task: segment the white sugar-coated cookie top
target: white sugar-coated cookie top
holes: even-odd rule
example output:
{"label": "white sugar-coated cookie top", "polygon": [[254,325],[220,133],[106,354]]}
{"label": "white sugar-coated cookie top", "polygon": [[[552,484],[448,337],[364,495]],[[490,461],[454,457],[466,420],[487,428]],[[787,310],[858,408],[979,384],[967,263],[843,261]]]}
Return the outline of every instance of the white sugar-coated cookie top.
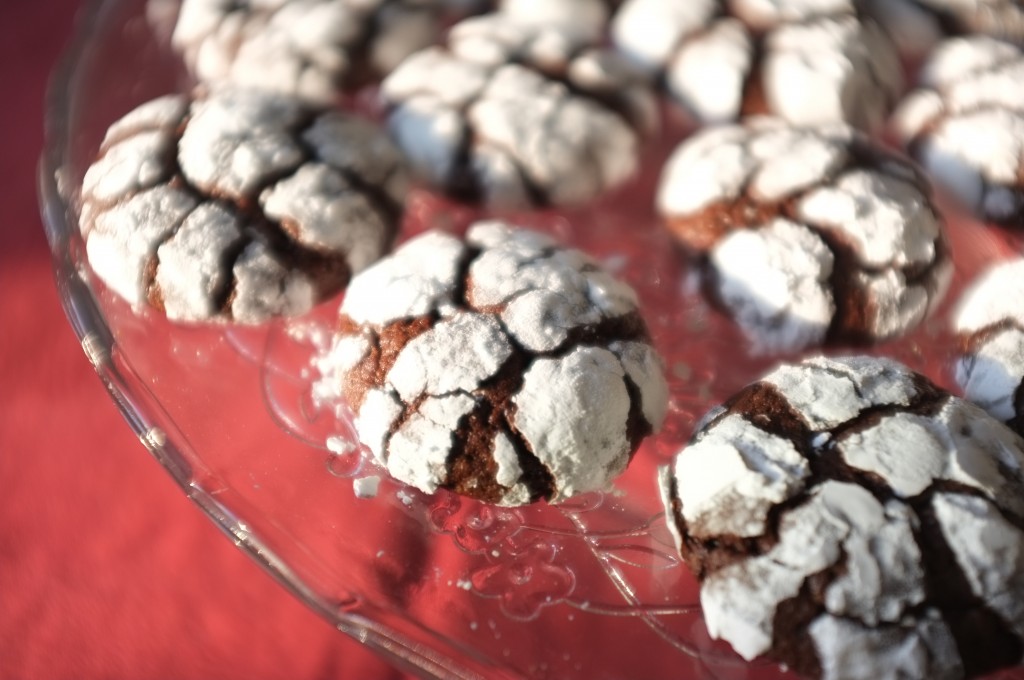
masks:
{"label": "white sugar-coated cookie top", "polygon": [[827,16],[804,23],[782,24],[767,36],[762,77],[765,96],[770,111],[796,124],[818,124],[844,120],[857,128],[869,130],[880,126],[903,87],[902,66],[892,43],[876,23],[850,15]]}
{"label": "white sugar-coated cookie top", "polygon": [[725,201],[733,200],[748,192],[759,200],[779,202],[826,180],[849,160],[850,144],[855,134],[851,128],[841,125],[818,127],[793,127],[778,119],[757,117],[742,125],[727,125],[708,128],[697,133],[679,145],[667,161],[659,184],[657,203],[660,212],[667,216],[691,215]]}
{"label": "white sugar-coated cookie top", "polygon": [[1009,421],[1024,415],[1018,405],[1018,393],[1024,380],[1024,259],[1015,259],[992,266],[978,277],[965,291],[954,312],[954,328],[967,348],[957,363],[956,378],[966,397],[1000,420]]}
{"label": "white sugar-coated cookie top", "polygon": [[[823,610],[807,627],[823,678],[886,677],[895,667],[919,677],[944,677],[950,668],[963,672],[957,648],[959,610],[941,611],[946,600],[930,590],[927,561],[940,549],[951,551],[962,574],[949,582],[968,584],[971,596],[1000,616],[1006,634],[1024,639],[1024,592],[1019,576],[1024,553],[1024,439],[973,405],[943,392],[894,361],[867,357],[811,359],[801,364],[783,366],[715,412],[663,474],[662,486],[684,556],[694,560],[702,579],[701,602],[710,634],[726,639],[745,659],[771,652],[775,638],[802,634],[802,630],[774,627],[795,625],[779,613],[782,603],[805,596],[803,589],[813,577]],[[761,548],[749,551],[735,541],[757,539]],[[788,657],[779,660],[798,665],[807,661]],[[925,522],[938,530],[919,531]],[[841,641],[829,636],[842,628]]]}
{"label": "white sugar-coated cookie top", "polygon": [[984,36],[949,39],[938,46],[922,69],[921,86],[907,97],[894,114],[894,128],[905,143],[937,181],[963,204],[983,217],[1001,222],[1013,222],[1021,212],[1020,160],[1024,155],[1024,96],[1017,85],[1024,76],[1024,54],[1019,47]]}
{"label": "white sugar-coated cookie top", "polygon": [[806,223],[816,225],[832,233],[842,234],[843,239],[853,244],[861,263],[869,268],[902,267],[928,264],[936,259],[936,245],[942,230],[932,202],[919,186],[872,170],[853,169],[840,175],[831,185],[811,190],[799,202],[797,213]]}
{"label": "white sugar-coated cookie top", "polygon": [[561,345],[573,329],[597,323],[603,319],[623,316],[637,310],[637,296],[630,287],[614,278],[594,261],[579,251],[555,248],[553,242],[543,245],[541,238],[529,243],[517,242],[509,228],[500,223],[488,223],[471,232],[468,238],[471,243],[492,243],[474,261],[469,270],[469,284],[466,291],[467,299],[478,308],[503,307],[500,316],[508,332],[523,346],[532,351],[552,351]]}
{"label": "white sugar-coated cookie top", "polygon": [[856,8],[856,0],[724,0],[732,13],[740,17],[748,24],[760,30],[771,28],[783,23],[805,21],[814,17],[844,14],[852,14]]}
{"label": "white sugar-coated cookie top", "polygon": [[823,680],[873,680],[889,676],[938,680],[960,680],[964,674],[963,664],[956,650],[955,641],[947,625],[935,611],[925,611],[920,620],[908,625],[878,629],[865,629],[841,618],[824,614],[815,619],[808,629],[817,649],[821,650]]}
{"label": "white sugar-coated cookie top", "polygon": [[852,0],[735,0],[724,4],[707,0],[676,2],[672,0],[627,0],[612,23],[612,37],[618,49],[651,76],[658,76],[672,98],[701,123],[722,123],[737,120],[745,110],[764,111],[802,125],[842,121],[867,130],[880,125],[903,86],[902,68],[892,42],[871,18],[857,14]]}
{"label": "white sugar-coated cookie top", "polygon": [[[356,412],[356,432],[395,477],[429,493],[443,487],[496,503],[515,506],[543,497],[556,502],[588,490],[604,488],[626,465],[638,442],[635,427],[657,430],[665,417],[669,395],[661,361],[649,342],[639,317],[635,293],[584,253],[562,247],[548,236],[493,220],[472,225],[464,239],[433,231],[418,236],[352,280],[341,308],[343,330],[318,364],[323,375],[319,397],[344,396]],[[492,462],[469,471],[450,461],[481,455]],[[485,416],[494,410],[505,415],[500,418]],[[383,354],[394,357],[381,365]]]}
{"label": "white sugar-coated cookie top", "polygon": [[331,102],[338,93],[375,75],[385,75],[407,55],[433,42],[440,35],[441,3],[398,0],[244,0],[232,4],[221,0],[183,0],[172,38],[172,45],[182,52],[189,67],[201,81],[218,85],[228,84],[238,87],[259,87],[295,95],[319,103]]}
{"label": "white sugar-coated cookie top", "polygon": [[427,48],[411,56],[382,83],[382,94],[390,110],[389,127],[417,173],[434,186],[460,197],[501,207],[520,207],[533,204],[565,205],[584,202],[625,181],[636,171],[641,135],[654,128],[656,116],[652,91],[620,55],[593,46],[583,32],[567,29],[565,24],[523,21],[510,14],[498,13],[463,21],[452,27],[444,46]]}
{"label": "white sugar-coated cookie top", "polygon": [[[356,323],[380,327],[397,320],[413,318],[436,312],[446,315],[454,311],[461,290],[471,308],[487,312],[500,319],[503,329],[522,346],[533,352],[549,352],[559,349],[573,331],[635,313],[639,310],[636,294],[628,285],[611,276],[600,264],[580,251],[561,247],[550,237],[496,220],[475,223],[464,240],[439,232],[429,232],[410,241],[351,281],[340,311]],[[461,269],[471,255],[472,259],[466,271]]]}
{"label": "white sugar-coated cookie top", "polygon": [[797,596],[803,583],[811,576],[844,561],[847,569],[826,587],[824,607],[829,614],[855,620],[863,627],[873,627],[881,621],[895,622],[925,599],[921,556],[913,537],[913,521],[904,505],[883,504],[862,487],[847,483],[828,481],[812,490],[809,500],[782,516],[778,530],[779,540],[767,553],[735,563],[711,574],[701,586],[701,604],[710,635],[726,639],[740,655],[749,660],[771,649],[775,613],[782,602]]}
{"label": "white sugar-coated cookie top", "polygon": [[708,28],[720,11],[721,6],[719,0],[693,0],[689,2],[673,2],[669,0],[626,0],[615,15],[611,30],[616,46],[635,62],[650,72],[654,72],[664,68],[684,37],[698,33]]}
{"label": "white sugar-coated cookie top", "polygon": [[148,303],[161,309],[174,321],[230,320],[257,324],[274,315],[301,313],[342,286],[350,273],[360,271],[382,255],[395,233],[407,182],[402,156],[379,129],[343,114],[317,110],[290,96],[266,92],[223,89],[191,99],[183,95],[163,97],[141,105],[109,128],[99,153],[83,178],[80,222],[90,260],[98,276],[136,309]]}
{"label": "white sugar-coated cookie top", "polygon": [[607,24],[610,16],[609,0],[561,0],[555,3],[548,0],[500,0],[499,11],[517,22],[540,25],[558,25],[592,39],[599,38]]}
{"label": "white sugar-coated cookie top", "polygon": [[990,267],[972,283],[958,304],[954,316],[954,328],[959,333],[973,333],[1004,322],[1008,321],[1024,329],[1024,259],[1014,259]]}
{"label": "white sugar-coated cookie top", "polygon": [[387,375],[386,380],[407,404],[423,394],[444,394],[458,391],[469,393],[494,374],[512,353],[512,346],[499,321],[491,315],[475,313],[459,313],[437,323],[429,330],[413,339],[405,346]]}
{"label": "white sugar-coated cookie top", "polygon": [[884,358],[851,357],[838,360],[815,356],[798,365],[783,365],[766,376],[762,381],[776,388],[796,410],[809,429],[822,433],[854,418],[862,411],[873,406],[886,405],[907,406],[917,393],[912,375],[897,362]]}
{"label": "white sugar-coated cookie top", "polygon": [[628,419],[631,401],[624,379],[625,375],[621,360],[609,350],[598,347],[577,347],[564,357],[536,359],[525,373],[523,387],[512,400],[515,405],[514,424],[541,462],[557,481],[558,490],[555,501],[564,500],[582,492],[601,488],[625,469],[628,458],[622,454],[630,448],[626,429],[623,425]]}
{"label": "white sugar-coated cookie top", "polygon": [[811,472],[807,462],[789,440],[764,432],[740,416],[728,416],[698,441],[682,450],[672,463],[678,496],[684,500],[682,511],[690,536],[733,535],[743,537],[755,537],[764,533],[767,525],[767,512],[771,507],[788,499],[802,488],[802,480]]}
{"label": "white sugar-coated cookie top", "polygon": [[972,591],[1004,619],[1017,638],[1024,638],[1024,531],[1004,518],[996,505],[983,498],[963,494],[944,493],[935,495],[932,501],[935,514],[942,531],[971,587]]}
{"label": "white sugar-coated cookie top", "polygon": [[736,231],[726,236],[711,253],[709,259],[717,274],[717,292],[741,328],[761,329],[755,334],[753,352],[775,353],[792,348],[821,344],[835,315],[835,303],[829,291],[835,258],[820,237],[808,228],[783,219],[777,219],[763,229]]}
{"label": "white sugar-coated cookie top", "polygon": [[[930,187],[909,160],[895,155],[846,125],[794,126],[774,118],[753,118],[744,123],[706,128],[683,142],[666,161],[657,194],[657,206],[669,229],[691,250],[708,254],[710,288],[752,341],[754,351],[781,352],[821,343],[829,333],[846,333],[858,339],[892,337],[919,323],[943,296],[951,271],[942,221],[933,202]],[[857,300],[858,318],[848,317],[851,296]],[[916,275],[922,268],[930,273],[923,278]],[[835,277],[837,260],[844,264]]]}
{"label": "white sugar-coated cookie top", "polygon": [[458,238],[439,232],[430,232],[404,245],[350,282],[340,312],[353,319],[356,323],[381,326],[395,320],[427,314],[435,309],[442,310],[449,308],[454,304],[453,296],[458,284],[459,265],[465,253],[465,245]]}

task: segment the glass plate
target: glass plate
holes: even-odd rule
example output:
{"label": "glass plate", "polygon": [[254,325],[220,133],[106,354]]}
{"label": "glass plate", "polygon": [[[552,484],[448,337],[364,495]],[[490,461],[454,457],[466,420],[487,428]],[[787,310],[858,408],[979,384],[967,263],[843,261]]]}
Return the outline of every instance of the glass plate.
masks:
{"label": "glass plate", "polygon": [[[767,663],[747,664],[707,635],[699,609],[696,582],[675,554],[656,492],[656,469],[688,438],[696,421],[708,408],[770,368],[779,358],[751,356],[735,328],[701,299],[692,274],[659,225],[650,205],[662,160],[687,131],[668,111],[663,133],[647,147],[643,174],[628,186],[583,210],[510,216],[593,253],[637,289],[656,343],[666,360],[671,388],[671,409],[663,433],[647,441],[615,487],[562,505],[499,509],[444,493],[427,496],[389,480],[356,446],[349,421],[311,399],[311,356],[326,339],[338,301],[327,302],[304,318],[253,329],[174,326],[156,314],[135,315],[96,280],[86,262],[75,209],[78,187],[107,126],[138,103],[192,86],[169,48],[167,19],[147,14],[144,0],[100,0],[87,8],[70,51],[52,82],[47,114],[47,144],[40,168],[41,203],[63,306],[87,356],[143,445],[232,540],[317,613],[406,669],[438,678],[784,678],[787,672]],[[952,292],[940,312],[908,337],[870,350],[898,358],[949,387],[953,345],[948,330],[949,303],[983,264],[1019,253],[1021,238],[955,217],[950,226],[958,272]],[[418,190],[411,199],[401,238],[435,226],[458,232],[483,214]],[[379,117],[372,92],[345,104]],[[378,476],[376,496],[356,493]],[[1024,678],[1012,670],[997,677]]]}

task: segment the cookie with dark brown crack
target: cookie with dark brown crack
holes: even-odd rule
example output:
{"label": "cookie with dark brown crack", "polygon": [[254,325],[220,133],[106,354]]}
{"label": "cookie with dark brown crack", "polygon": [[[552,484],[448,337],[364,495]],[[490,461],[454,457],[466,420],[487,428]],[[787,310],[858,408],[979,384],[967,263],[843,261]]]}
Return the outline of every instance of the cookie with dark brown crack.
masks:
{"label": "cookie with dark brown crack", "polygon": [[667,389],[661,361],[651,344],[633,291],[580,251],[564,248],[546,236],[498,222],[481,222],[471,227],[465,240],[438,232],[424,233],[352,280],[342,306],[338,333],[320,361],[320,397],[340,394],[355,413],[358,437],[395,478],[430,494],[442,488],[495,504],[520,505],[540,499],[557,502],[586,491],[604,489],[626,466],[643,438],[660,427],[667,408]]}
{"label": "cookie with dark brown crack", "polygon": [[888,150],[846,125],[795,127],[776,119],[754,118],[743,124],[706,129],[683,142],[666,163],[656,201],[668,228],[686,249],[703,259],[710,294],[731,314],[758,351],[792,351],[826,342],[870,343],[902,334],[925,318],[945,293],[952,270],[943,221],[933,203],[930,185],[909,159]]}
{"label": "cookie with dark brown crack", "polygon": [[662,472],[661,482],[670,523],[682,555],[701,582],[701,603],[710,635],[726,640],[747,660],[765,654],[810,677],[851,680],[895,677],[952,679],[979,675],[1022,662],[1024,640],[1024,440],[976,406],[947,393],[894,361],[867,357],[811,359],[797,365],[785,365],[740,392],[709,415],[692,440]]}
{"label": "cookie with dark brown crack", "polygon": [[956,365],[956,378],[966,398],[982,407],[993,416],[1007,423],[1018,432],[1024,434],[1024,260],[1016,259],[992,266],[981,274],[964,293],[954,314],[953,322],[961,344],[961,354]]}
{"label": "cookie with dark brown crack", "polygon": [[948,39],[937,47],[922,68],[919,87],[906,97],[894,114],[894,127],[909,151],[927,170],[938,187],[948,192],[965,208],[984,220],[1012,227],[1024,226],[1024,100],[1018,85],[1024,76],[1024,52],[1019,46],[984,36]]}
{"label": "cookie with dark brown crack", "polygon": [[868,130],[881,126],[903,88],[902,69],[894,46],[876,21],[860,12],[855,0],[693,0],[627,0],[616,14],[611,31],[617,48],[661,84],[673,100],[699,123],[726,123],[751,114],[772,114],[799,125],[843,122]]}
{"label": "cookie with dark brown crack", "polygon": [[513,13],[497,13],[460,22],[452,28],[444,45],[427,48],[411,56],[383,82],[381,91],[389,110],[389,128],[420,179],[436,189],[463,200],[503,208],[574,205],[588,202],[630,179],[637,172],[642,141],[656,126],[656,106],[652,90],[620,56],[595,44],[594,36],[559,21],[527,21]]}
{"label": "cookie with dark brown crack", "polygon": [[338,112],[315,109],[292,97],[262,91],[221,90],[211,95],[169,95],[142,105],[111,126],[82,183],[80,225],[89,262],[98,277],[136,309],[155,307],[173,321],[260,323],[273,317],[305,313],[317,302],[337,293],[351,277],[389,250],[402,214],[406,177],[403,159],[384,133],[368,122]]}

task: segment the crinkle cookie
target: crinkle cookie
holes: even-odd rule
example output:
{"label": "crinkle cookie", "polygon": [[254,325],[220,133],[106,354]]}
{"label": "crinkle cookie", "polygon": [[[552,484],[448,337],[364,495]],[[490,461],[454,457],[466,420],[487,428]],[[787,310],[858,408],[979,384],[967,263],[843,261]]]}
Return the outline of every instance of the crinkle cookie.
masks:
{"label": "crinkle cookie", "polygon": [[356,414],[357,435],[394,477],[431,494],[441,487],[494,504],[518,505],[541,499],[559,502],[578,493],[605,488],[626,466],[643,437],[660,428],[667,406],[667,388],[660,359],[652,347],[637,308],[636,294],[581,251],[560,247],[548,237],[499,222],[477,222],[464,239],[433,231],[410,241],[351,281],[342,305],[339,330],[329,351],[321,358],[319,392],[331,396],[340,392]]}
{"label": "crinkle cookie", "polygon": [[1024,38],[1024,8],[1019,0],[869,0],[868,5],[870,11],[890,33],[901,51],[911,56],[921,56],[946,36],[980,33],[1018,42]]}
{"label": "crinkle cookie", "polygon": [[956,365],[956,378],[967,398],[1024,435],[1024,259],[1018,259],[993,266],[981,275],[964,294],[954,315],[954,325],[961,342],[962,355]]}
{"label": "crinkle cookie", "polygon": [[183,0],[171,44],[182,53],[190,70],[201,82],[270,89],[300,96],[318,103],[329,103],[341,91],[352,89],[389,73],[408,55],[436,41],[441,34],[442,4],[439,0]]}
{"label": "crinkle cookie", "polygon": [[923,67],[920,86],[905,99],[895,114],[895,127],[911,154],[920,161],[936,182],[982,219],[1010,226],[1024,225],[1024,191],[1021,172],[1024,155],[1024,90],[1020,87],[1024,74],[1024,56],[1020,48],[988,37],[954,38],[941,44]]}
{"label": "crinkle cookie", "polygon": [[523,23],[501,13],[463,21],[452,28],[446,46],[432,47],[412,55],[383,82],[382,92],[390,108],[389,127],[419,176],[435,187],[457,197],[501,207],[562,205],[582,203],[630,178],[637,168],[642,135],[655,126],[656,114],[653,93],[615,53],[593,47],[578,32],[566,30],[564,26]]}
{"label": "crinkle cookie", "polygon": [[943,223],[932,202],[930,187],[911,162],[846,126],[794,127],[776,119],[754,118],[744,124],[707,129],[688,139],[673,153],[663,172],[656,203],[669,228],[687,250],[706,259],[708,291],[734,318],[759,351],[790,351],[828,341],[871,342],[899,335],[920,322],[944,295],[952,271]]}
{"label": "crinkle cookie", "polygon": [[881,125],[903,88],[902,69],[895,48],[882,29],[872,19],[858,15],[851,0],[733,0],[727,13],[719,0],[627,0],[612,23],[612,36],[619,49],[647,72],[658,77],[672,98],[700,123],[730,122],[748,114],[769,113],[801,125],[842,121],[867,130]]}
{"label": "crinkle cookie", "polygon": [[712,636],[726,640],[745,659],[768,655],[806,676],[831,679],[924,678],[943,680],[981,674],[1022,662],[1024,638],[1024,440],[976,406],[940,390],[919,375],[888,359],[858,357],[837,359],[818,358],[780,368],[739,393],[710,415],[693,439],[661,473],[661,483],[667,511],[683,557],[699,579],[704,619]]}
{"label": "crinkle cookie", "polygon": [[369,123],[338,112],[311,109],[293,97],[258,91],[226,90],[207,96],[168,95],[141,105],[109,128],[96,160],[83,177],[80,224],[90,264],[101,280],[136,309],[150,304],[175,321],[231,321],[254,325],[275,316],[300,314],[341,289],[350,277],[382,256],[391,246],[402,211],[407,176],[400,155],[384,134]]}

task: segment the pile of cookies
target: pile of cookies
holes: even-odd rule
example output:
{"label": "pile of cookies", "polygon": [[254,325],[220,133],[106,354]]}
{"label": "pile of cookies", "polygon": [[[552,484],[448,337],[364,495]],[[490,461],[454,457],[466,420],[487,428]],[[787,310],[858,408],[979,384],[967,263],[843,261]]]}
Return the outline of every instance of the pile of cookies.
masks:
{"label": "pile of cookies", "polygon": [[[968,678],[1024,662],[1024,259],[997,263],[970,286],[950,315],[961,345],[953,348],[962,399],[884,356],[824,356],[905,336],[945,300],[957,260],[940,203],[1000,230],[1024,227],[1024,10],[1005,0],[182,0],[169,40],[196,81],[195,89],[146,102],[111,125],[80,186],[79,222],[90,267],[107,288],[139,312],[160,313],[175,323],[259,324],[300,314],[343,293],[330,345],[316,359],[318,396],[344,400],[361,442],[395,479],[429,493],[447,490],[494,505],[556,502],[610,486],[669,413],[670,390],[636,292],[598,259],[507,218],[509,212],[586,206],[636,177],[666,113],[687,122],[689,132],[665,163],[650,202],[712,307],[737,326],[752,353],[780,358],[779,366],[708,413],[659,478],[667,518],[681,555],[699,580],[707,629],[748,660],[765,654],[812,678]],[[480,216],[463,235],[435,230],[403,239],[405,211],[412,186],[476,208]],[[350,105],[370,98],[375,111]]]}

